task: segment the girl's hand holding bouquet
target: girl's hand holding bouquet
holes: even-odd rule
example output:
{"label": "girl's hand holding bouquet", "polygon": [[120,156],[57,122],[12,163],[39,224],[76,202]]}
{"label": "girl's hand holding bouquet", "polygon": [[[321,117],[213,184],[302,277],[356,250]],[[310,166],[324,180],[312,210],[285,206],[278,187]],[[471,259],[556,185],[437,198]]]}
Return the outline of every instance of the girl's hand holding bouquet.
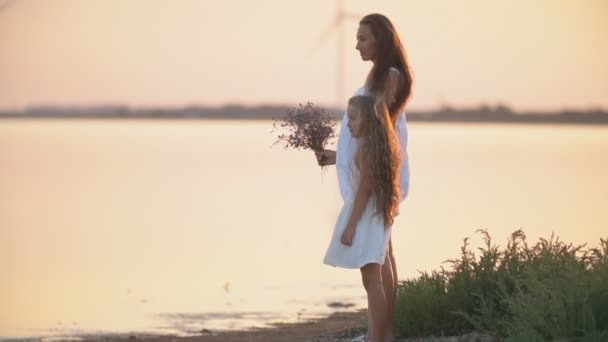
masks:
{"label": "girl's hand holding bouquet", "polygon": [[309,102],[305,105],[300,105],[295,108],[290,108],[286,116],[275,121],[273,125],[275,129],[280,128],[288,130],[290,134],[281,133],[275,143],[285,142],[284,148],[303,149],[308,149],[314,151],[317,157],[319,164],[323,167],[327,165],[335,164],[335,151],[327,150],[324,149],[330,139],[335,137],[334,128],[336,124],[336,120],[326,113],[324,109],[313,105],[313,103]]}

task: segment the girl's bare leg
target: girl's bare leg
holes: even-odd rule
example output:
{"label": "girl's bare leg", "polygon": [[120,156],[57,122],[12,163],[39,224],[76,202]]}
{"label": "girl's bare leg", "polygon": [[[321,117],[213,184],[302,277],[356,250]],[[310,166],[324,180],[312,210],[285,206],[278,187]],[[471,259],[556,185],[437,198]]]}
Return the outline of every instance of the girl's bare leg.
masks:
{"label": "girl's bare leg", "polygon": [[376,263],[370,263],[361,268],[362,279],[364,287],[367,293],[368,303],[368,311],[371,316],[372,328],[370,338],[370,342],[385,342],[386,330],[387,302],[385,292],[382,284],[381,273],[381,265]]}

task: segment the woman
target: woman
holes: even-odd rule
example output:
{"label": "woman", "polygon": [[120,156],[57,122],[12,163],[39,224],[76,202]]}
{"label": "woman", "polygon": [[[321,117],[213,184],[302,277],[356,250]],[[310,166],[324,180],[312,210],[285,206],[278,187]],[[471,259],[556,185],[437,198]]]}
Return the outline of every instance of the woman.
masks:
{"label": "woman", "polygon": [[[401,202],[406,198],[409,188],[409,162],[407,156],[407,135],[406,116],[403,110],[411,93],[412,75],[403,46],[394,27],[388,18],[380,14],[371,14],[366,16],[360,21],[357,33],[357,43],[356,48],[359,52],[363,61],[371,61],[373,65],[362,88],[358,89],[355,95],[372,94],[383,97],[387,106],[399,140],[401,161],[400,174],[400,184]],[[346,113],[343,118],[337,147],[337,151],[326,150],[315,153],[320,166],[336,164],[337,166],[340,191],[343,199],[346,198],[348,168],[352,161],[358,145],[357,139],[353,138],[347,128],[348,117]],[[394,315],[398,281],[396,266],[391,240],[389,240],[387,256],[381,268],[382,282],[387,302],[387,310],[386,335],[390,340],[394,335]],[[372,336],[371,331],[374,324],[368,318],[368,337]]]}

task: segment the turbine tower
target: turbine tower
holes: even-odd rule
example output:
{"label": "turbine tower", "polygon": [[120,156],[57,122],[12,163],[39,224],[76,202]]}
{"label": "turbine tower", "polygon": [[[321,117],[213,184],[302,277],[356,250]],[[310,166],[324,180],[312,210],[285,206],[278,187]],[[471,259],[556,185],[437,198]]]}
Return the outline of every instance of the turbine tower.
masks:
{"label": "turbine tower", "polygon": [[333,31],[337,31],[336,43],[335,80],[335,105],[339,106],[344,104],[345,99],[345,86],[346,74],[345,70],[346,66],[345,57],[345,43],[344,32],[342,23],[347,20],[359,21],[360,16],[344,11],[343,0],[334,0],[335,12],[333,20],[327,25],[323,32],[322,32],[315,50],[319,47],[326,41]]}

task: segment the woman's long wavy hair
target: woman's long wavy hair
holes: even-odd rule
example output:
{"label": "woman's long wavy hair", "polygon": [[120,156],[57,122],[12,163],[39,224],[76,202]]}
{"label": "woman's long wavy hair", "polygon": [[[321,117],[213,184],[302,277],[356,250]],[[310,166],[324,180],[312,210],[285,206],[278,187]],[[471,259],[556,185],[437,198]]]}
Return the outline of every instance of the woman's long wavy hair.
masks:
{"label": "woman's long wavy hair", "polygon": [[385,227],[391,227],[400,201],[399,182],[399,173],[400,163],[399,144],[393,123],[382,97],[370,95],[353,96],[347,103],[359,110],[361,117],[362,142],[359,146],[357,158],[361,161],[361,165],[368,168],[371,185],[376,201],[377,214],[382,214],[384,219]]}
{"label": "woman's long wavy hair", "polygon": [[376,41],[376,59],[372,68],[368,76],[366,87],[369,93],[380,94],[385,92],[386,81],[391,67],[398,68],[401,77],[398,91],[395,98],[395,102],[390,106],[389,111],[391,118],[394,122],[403,109],[411,93],[413,78],[412,72],[403,46],[397,32],[389,19],[385,15],[375,13],[367,15],[360,20],[360,25],[368,25]]}

